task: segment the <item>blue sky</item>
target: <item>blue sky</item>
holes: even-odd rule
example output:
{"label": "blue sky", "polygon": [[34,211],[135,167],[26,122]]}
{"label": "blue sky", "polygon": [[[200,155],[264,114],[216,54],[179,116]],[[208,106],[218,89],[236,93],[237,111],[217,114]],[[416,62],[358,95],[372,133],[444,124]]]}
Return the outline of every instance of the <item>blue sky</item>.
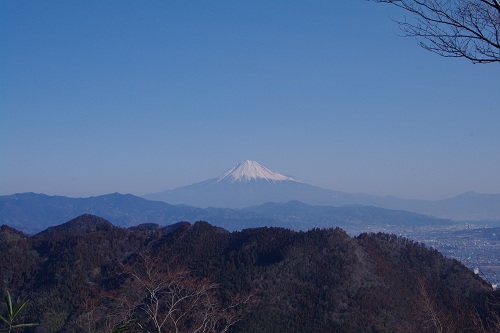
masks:
{"label": "blue sky", "polygon": [[0,3],[0,195],[29,191],[70,196],[88,196],[114,192],[144,194],[181,186],[216,176],[237,163],[250,158],[274,170],[316,185],[343,191],[428,199],[446,198],[471,190],[483,193],[500,193],[500,64],[474,65],[462,59],[445,59],[421,49],[413,39],[399,37],[399,28],[390,18],[401,18],[405,14],[390,6],[366,1],[185,1],[35,1],[13,0]]}

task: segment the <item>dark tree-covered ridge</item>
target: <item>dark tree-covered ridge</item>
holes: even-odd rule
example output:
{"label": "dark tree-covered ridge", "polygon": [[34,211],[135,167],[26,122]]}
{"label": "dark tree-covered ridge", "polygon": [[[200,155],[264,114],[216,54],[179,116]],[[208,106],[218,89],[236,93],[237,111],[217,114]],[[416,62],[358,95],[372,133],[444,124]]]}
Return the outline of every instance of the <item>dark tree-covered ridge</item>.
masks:
{"label": "dark tree-covered ridge", "polygon": [[[145,327],[154,327],[145,318],[146,301],[152,299],[136,283],[145,279],[143,258],[155,263],[149,267],[162,276],[181,277],[187,282],[172,285],[186,293],[198,294],[205,304],[213,304],[216,314],[197,304],[198,308],[213,314],[215,328],[227,327],[232,332],[369,332],[392,331],[434,332],[440,329],[449,332],[478,331],[495,332],[498,328],[499,295],[486,283],[457,261],[443,257],[439,252],[407,239],[385,234],[362,234],[353,239],[341,229],[313,229],[306,232],[296,232],[281,228],[255,228],[231,233],[204,222],[178,224],[173,227],[146,225],[131,230],[108,225],[94,216],[83,216],[52,232],[28,237],[8,227],[0,229],[0,249],[8,260],[0,260],[0,290],[30,300],[23,321],[41,323],[32,332],[83,332],[82,324],[92,325],[97,332],[121,323],[140,323]],[[200,317],[193,317],[183,324],[195,323]],[[170,294],[175,290],[161,289]]]}

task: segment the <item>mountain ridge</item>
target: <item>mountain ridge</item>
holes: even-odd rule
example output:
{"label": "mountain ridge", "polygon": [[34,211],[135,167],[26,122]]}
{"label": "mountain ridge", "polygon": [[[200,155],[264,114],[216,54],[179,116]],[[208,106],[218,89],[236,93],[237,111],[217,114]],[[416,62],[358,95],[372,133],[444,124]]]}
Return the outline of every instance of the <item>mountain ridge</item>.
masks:
{"label": "mountain ridge", "polygon": [[[297,201],[283,204],[268,203],[261,206],[273,207],[274,211],[270,214],[258,206],[240,210],[225,208],[208,207],[204,209],[183,205],[172,205],[159,201],[151,201],[128,194],[121,194],[115,193],[101,196],[85,198],[72,198],[57,196],[49,196],[42,194],[27,193],[0,197],[0,224],[6,224],[29,234],[37,233],[51,226],[61,224],[83,214],[90,214],[100,216],[116,225],[123,227],[128,227],[151,223],[163,225],[169,225],[177,222],[186,221],[192,222],[205,221],[232,231],[255,227],[269,226],[284,227],[296,230],[305,230],[316,227],[332,227],[341,226],[348,229],[355,222],[357,226],[378,224],[384,221],[399,225],[448,225],[455,222],[449,220],[434,218],[409,212],[401,212],[375,207],[348,206],[344,207],[322,206],[312,206]],[[298,209],[303,212],[299,217],[289,212]]]}

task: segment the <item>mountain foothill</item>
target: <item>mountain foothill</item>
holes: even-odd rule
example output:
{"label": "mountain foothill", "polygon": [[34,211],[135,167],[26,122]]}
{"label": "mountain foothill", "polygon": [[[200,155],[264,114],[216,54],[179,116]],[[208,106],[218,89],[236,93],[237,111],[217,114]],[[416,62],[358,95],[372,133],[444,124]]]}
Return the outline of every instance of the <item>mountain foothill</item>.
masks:
{"label": "mountain foothill", "polygon": [[[4,256],[0,263],[0,291],[28,300],[22,319],[39,325],[25,330],[29,332],[95,332],[111,332],[111,328],[126,324],[127,332],[139,332],[141,327],[153,331],[155,323],[146,310],[153,300],[149,288],[155,285],[161,292],[156,295],[159,306],[156,318],[167,318],[163,333],[173,327],[167,314],[173,307],[165,296],[198,295],[199,302],[178,305],[189,320],[182,321],[184,331],[191,331],[201,312],[214,317],[214,332],[227,325],[230,332],[436,332],[440,326],[447,332],[483,331],[494,332],[499,328],[500,294],[458,261],[449,259],[419,243],[389,234],[361,234],[353,238],[340,228],[314,229],[306,231],[293,231],[285,228],[263,227],[230,232],[205,222],[190,223],[182,222],[167,226],[147,224],[126,228],[116,226],[101,217],[85,214],[63,224],[30,236],[4,225],[0,229],[0,250]],[[212,311],[206,309],[205,298],[210,301]]]}

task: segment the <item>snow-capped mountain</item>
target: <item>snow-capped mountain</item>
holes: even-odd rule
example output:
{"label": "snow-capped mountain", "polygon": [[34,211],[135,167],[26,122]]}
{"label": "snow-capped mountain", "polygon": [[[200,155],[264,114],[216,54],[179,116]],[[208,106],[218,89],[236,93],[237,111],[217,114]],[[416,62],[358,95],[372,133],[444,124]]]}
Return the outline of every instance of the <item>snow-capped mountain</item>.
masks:
{"label": "snow-capped mountain", "polygon": [[334,205],[338,206],[352,204],[371,205],[377,197],[360,194],[352,194],[326,189],[308,184],[290,176],[286,176],[270,169],[255,161],[247,160],[234,166],[218,176],[201,182],[178,188],[142,196],[149,200],[163,201],[172,204],[184,204],[197,207],[242,208],[258,205],[268,202],[283,203],[291,201],[300,201],[307,204],[316,205]]}
{"label": "snow-capped mountain", "polygon": [[286,176],[279,173],[269,169],[263,166],[255,161],[247,160],[234,166],[225,172],[219,177],[218,177],[217,181],[243,182],[255,181],[257,180],[278,181],[299,181],[292,177]]}
{"label": "snow-capped mountain", "polygon": [[317,204],[319,199],[322,204],[333,203],[329,199],[332,195],[333,191],[313,186],[300,181],[290,176],[286,176],[270,169],[255,161],[247,160],[232,167],[217,177],[190,185],[144,196],[145,199],[162,201],[172,204],[185,204],[200,207],[208,207],[241,208],[261,204],[265,202],[285,202],[296,200]]}
{"label": "snow-capped mountain", "polygon": [[331,205],[335,206],[352,205],[374,206],[388,209],[409,211],[438,217],[465,220],[500,220],[500,194],[487,195],[470,193],[441,201],[409,200],[392,197],[350,193],[326,189],[308,184],[265,167],[255,161],[247,160],[232,167],[219,176],[194,184],[147,195],[143,197],[150,200],[162,201],[172,204],[184,204],[197,207],[242,208],[260,205],[267,202],[284,203],[291,201],[298,201],[311,205]]}

